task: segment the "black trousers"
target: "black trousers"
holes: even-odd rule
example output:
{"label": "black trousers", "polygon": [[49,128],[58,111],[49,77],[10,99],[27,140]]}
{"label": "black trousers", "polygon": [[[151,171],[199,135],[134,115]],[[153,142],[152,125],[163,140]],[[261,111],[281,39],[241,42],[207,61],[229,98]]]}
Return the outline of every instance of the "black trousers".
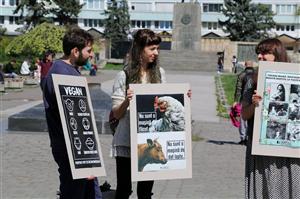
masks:
{"label": "black trousers", "polygon": [[[131,171],[131,159],[126,157],[116,157],[117,181],[117,187],[115,199],[128,199],[132,192]],[[154,182],[155,181],[139,181],[137,184],[137,193],[138,199],[151,199],[152,194],[152,190]]]}
{"label": "black trousers", "polygon": [[62,152],[63,150],[59,152],[52,151],[55,160],[58,165],[59,176],[60,182],[60,199],[95,199],[95,197],[94,180],[80,179],[73,180],[72,175],[69,163],[68,157],[66,152]]}

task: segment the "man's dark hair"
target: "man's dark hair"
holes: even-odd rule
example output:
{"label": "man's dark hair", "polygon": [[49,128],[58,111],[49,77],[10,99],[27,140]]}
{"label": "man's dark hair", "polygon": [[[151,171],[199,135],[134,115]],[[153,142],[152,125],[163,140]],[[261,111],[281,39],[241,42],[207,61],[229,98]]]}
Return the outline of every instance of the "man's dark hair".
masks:
{"label": "man's dark hair", "polygon": [[65,55],[69,56],[71,53],[71,51],[72,49],[77,47],[80,52],[83,48],[85,48],[89,43],[93,44],[94,38],[93,40],[93,36],[86,31],[78,28],[73,28],[66,33],[63,39],[63,51]]}

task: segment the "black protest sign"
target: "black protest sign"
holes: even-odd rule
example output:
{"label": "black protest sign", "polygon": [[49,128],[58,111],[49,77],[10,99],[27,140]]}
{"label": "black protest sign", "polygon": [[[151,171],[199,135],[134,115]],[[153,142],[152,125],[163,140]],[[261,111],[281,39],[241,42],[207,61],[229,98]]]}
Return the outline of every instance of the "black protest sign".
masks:
{"label": "black protest sign", "polygon": [[57,101],[62,124],[65,141],[72,173],[74,179],[90,177],[91,176],[104,176],[105,172],[101,150],[96,124],[89,91],[87,85],[86,78],[78,76],[58,75],[52,75]]}
{"label": "black protest sign", "polygon": [[91,118],[91,114],[88,103],[86,93],[85,87],[65,85],[59,85],[59,89],[63,106],[69,135],[70,139],[75,168],[85,168],[101,166],[100,158],[98,153],[97,148],[94,131]]}

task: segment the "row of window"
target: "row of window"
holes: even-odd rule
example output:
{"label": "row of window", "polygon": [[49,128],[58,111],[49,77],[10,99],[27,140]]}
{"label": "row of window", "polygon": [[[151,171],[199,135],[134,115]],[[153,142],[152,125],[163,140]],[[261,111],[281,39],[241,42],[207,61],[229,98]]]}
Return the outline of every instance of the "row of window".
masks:
{"label": "row of window", "polygon": [[[297,9],[297,5],[295,4],[277,4],[276,7],[276,13],[279,14],[293,14],[295,13]],[[130,9],[136,11],[152,11],[152,3],[146,2],[132,2],[131,5]],[[83,0],[84,5],[84,9],[104,9],[104,1],[102,0]],[[222,8],[223,8],[223,4],[213,3],[203,3],[203,12],[221,12]],[[173,3],[157,2],[156,1],[155,6],[157,12],[173,12]],[[18,5],[20,0],[0,0],[1,1],[1,5],[7,5],[14,6]],[[272,5],[268,3],[268,5],[271,10]]]}
{"label": "row of window", "polygon": [[293,25],[276,25],[276,31],[295,31],[295,26]]}
{"label": "row of window", "polygon": [[19,5],[19,0],[9,0],[7,3],[7,0],[1,0],[1,5],[5,6],[6,5],[15,6]]}
{"label": "row of window", "polygon": [[221,29],[221,27],[218,22],[202,22],[202,27],[203,29],[214,30]]}
{"label": "row of window", "polygon": [[102,0],[83,0],[84,5],[85,4],[83,8],[86,9],[104,9],[104,1]]}
{"label": "row of window", "polygon": [[282,5],[276,5],[276,13],[279,14],[295,14],[296,10],[297,10],[297,6],[296,5],[284,4]]}
{"label": "row of window", "polygon": [[134,28],[151,28],[152,24],[153,25],[155,29],[168,29],[166,30],[172,29],[173,24],[172,21],[146,21],[132,20],[131,23],[131,27]]}
{"label": "row of window", "polygon": [[[17,16],[9,16],[9,24],[19,24],[19,21],[21,18]],[[4,16],[0,16],[0,24],[4,24],[5,17]]]}
{"label": "row of window", "polygon": [[103,20],[99,19],[85,19],[83,20],[84,22],[84,27],[103,27],[104,25]]}
{"label": "row of window", "polygon": [[[9,6],[15,6],[19,4],[19,0],[9,0],[8,3]],[[1,5],[7,5],[7,0],[1,0]]]}
{"label": "row of window", "polygon": [[203,12],[221,12],[222,8],[223,8],[223,4],[215,4],[203,3]]}
{"label": "row of window", "polygon": [[[154,29],[172,29],[172,21],[146,21],[132,20],[131,23],[131,27],[134,28],[151,28],[151,24],[152,25],[156,28]],[[84,27],[103,27],[104,25],[104,24],[103,20],[95,19],[83,19],[84,25]]]}

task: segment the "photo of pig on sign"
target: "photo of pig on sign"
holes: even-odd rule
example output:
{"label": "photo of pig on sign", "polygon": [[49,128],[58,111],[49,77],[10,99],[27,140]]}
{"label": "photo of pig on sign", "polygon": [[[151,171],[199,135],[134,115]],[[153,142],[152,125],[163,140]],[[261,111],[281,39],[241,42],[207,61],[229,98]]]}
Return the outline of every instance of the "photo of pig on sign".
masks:
{"label": "photo of pig on sign", "polygon": [[130,86],[134,92],[134,97],[130,105],[131,141],[132,178],[134,181],[147,180],[171,179],[180,178],[188,178],[192,176],[191,159],[191,145],[190,100],[187,95],[189,88],[189,84],[162,84],[140,85],[135,84]]}

